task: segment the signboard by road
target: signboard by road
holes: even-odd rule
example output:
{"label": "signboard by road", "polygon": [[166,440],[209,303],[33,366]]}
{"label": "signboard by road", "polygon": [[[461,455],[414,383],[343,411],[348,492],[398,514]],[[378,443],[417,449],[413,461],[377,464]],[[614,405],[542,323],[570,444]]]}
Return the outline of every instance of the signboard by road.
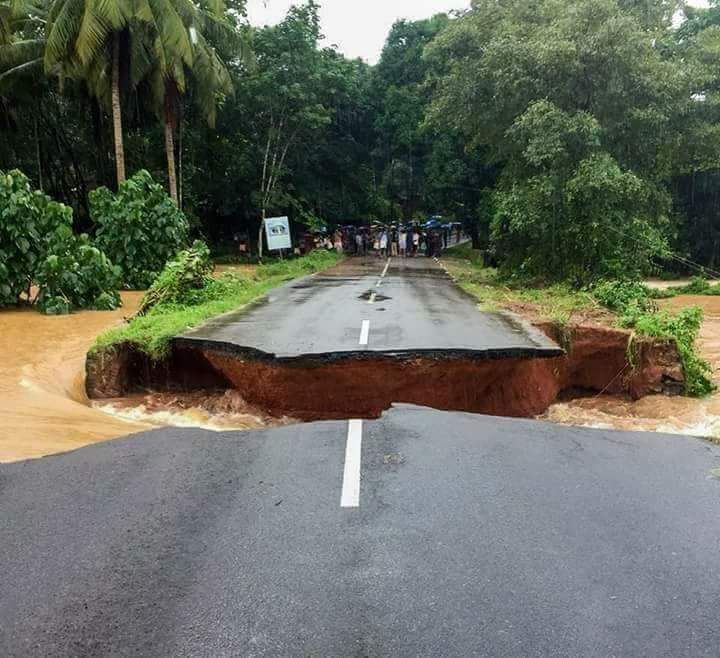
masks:
{"label": "signboard by road", "polygon": [[291,249],[292,247],[288,217],[277,217],[275,218],[269,218],[265,220],[265,227],[268,246],[268,250]]}

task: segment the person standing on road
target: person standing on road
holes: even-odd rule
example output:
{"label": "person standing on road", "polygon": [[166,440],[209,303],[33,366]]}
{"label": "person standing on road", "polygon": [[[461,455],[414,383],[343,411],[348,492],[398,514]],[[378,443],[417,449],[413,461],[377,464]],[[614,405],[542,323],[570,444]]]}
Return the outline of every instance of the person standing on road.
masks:
{"label": "person standing on road", "polygon": [[399,248],[399,255],[404,258],[407,254],[407,233],[404,227],[399,230],[398,242]]}
{"label": "person standing on road", "polygon": [[394,257],[398,255],[398,227],[393,226],[390,233],[390,255]]}
{"label": "person standing on road", "polygon": [[420,245],[420,234],[417,229],[414,229],[412,236],[412,256],[416,255],[419,249]]}
{"label": "person standing on road", "polygon": [[363,247],[364,241],[362,231],[357,231],[355,235],[355,253],[357,257],[363,255]]}
{"label": "person standing on road", "polygon": [[387,257],[388,253],[388,233],[386,229],[383,229],[380,235],[379,243],[380,251],[380,257]]}

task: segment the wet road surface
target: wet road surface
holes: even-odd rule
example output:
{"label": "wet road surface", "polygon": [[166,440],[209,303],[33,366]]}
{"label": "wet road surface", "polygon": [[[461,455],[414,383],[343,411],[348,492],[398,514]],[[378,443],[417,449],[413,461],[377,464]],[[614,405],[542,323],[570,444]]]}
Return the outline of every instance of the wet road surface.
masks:
{"label": "wet road surface", "polygon": [[532,421],[502,419],[400,406],[376,421],[336,421],[257,431],[213,434],[199,430],[163,429],[43,459],[0,466],[0,655],[306,656],[716,656],[720,640],[720,481],[712,474],[720,465],[720,447],[687,437],[568,428]]}
{"label": "wet road surface", "polygon": [[339,357],[361,353],[466,355],[481,358],[556,356],[562,353],[559,347],[534,328],[518,319],[504,314],[483,312],[478,309],[477,302],[460,290],[437,262],[430,258],[384,259],[370,257],[348,259],[329,271],[289,283],[273,291],[266,299],[250,308],[216,318],[183,336],[178,342],[248,351],[284,359],[303,357]]}

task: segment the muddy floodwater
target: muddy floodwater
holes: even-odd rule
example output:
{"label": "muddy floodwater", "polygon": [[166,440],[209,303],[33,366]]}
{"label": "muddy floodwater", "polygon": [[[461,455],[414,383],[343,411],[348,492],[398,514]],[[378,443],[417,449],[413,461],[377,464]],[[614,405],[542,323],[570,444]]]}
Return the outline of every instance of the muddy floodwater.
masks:
{"label": "muddy floodwater", "polygon": [[[247,406],[234,392],[222,391],[186,395],[152,394],[91,404],[85,395],[84,374],[85,355],[97,335],[107,328],[116,324],[136,309],[142,293],[124,292],[122,309],[108,312],[87,311],[65,316],[45,316],[32,309],[0,311],[0,428],[0,462],[26,459],[73,449],[92,443],[164,425],[201,427],[209,429],[248,429],[291,422],[288,418],[270,419],[260,411]],[[554,404],[542,418],[558,423],[607,428],[665,431],[720,438],[720,392],[701,400],[680,397],[650,396],[634,402],[624,397],[603,395]],[[661,302],[669,308],[699,305],[706,311],[700,338],[701,352],[712,363],[716,382],[720,384],[720,297],[698,296],[682,296]]]}
{"label": "muddy floodwater", "polygon": [[[554,404],[542,418],[558,423],[603,428],[656,431],[687,434],[720,439],[720,391],[704,399],[653,395],[634,401],[624,397],[604,395],[585,398]],[[705,315],[699,338],[700,353],[712,364],[714,382],[720,386],[720,296],[708,296],[682,295],[677,297],[659,301],[662,307],[675,310],[690,306],[702,307]]]}
{"label": "muddy floodwater", "polygon": [[118,322],[136,308],[142,292],[123,292],[124,307],[114,311],[88,311],[65,316],[45,316],[33,309],[7,310],[0,311],[0,334],[2,341],[0,362],[0,462],[35,457],[76,448],[94,442],[146,429],[149,425],[139,422],[127,422],[91,408],[84,392],[84,356],[97,335],[106,328]]}
{"label": "muddy floodwater", "polygon": [[123,292],[123,307],[114,311],[84,311],[65,316],[45,316],[33,309],[3,310],[0,314],[0,431],[0,461],[11,461],[71,450],[85,445],[149,429],[161,425],[192,426],[210,429],[246,429],[264,426],[269,421],[255,410],[243,408],[242,402],[223,392],[198,398],[181,399],[150,395],[93,406],[86,397],[84,381],[85,355],[97,335],[107,328],[119,323],[137,309],[142,292]]}

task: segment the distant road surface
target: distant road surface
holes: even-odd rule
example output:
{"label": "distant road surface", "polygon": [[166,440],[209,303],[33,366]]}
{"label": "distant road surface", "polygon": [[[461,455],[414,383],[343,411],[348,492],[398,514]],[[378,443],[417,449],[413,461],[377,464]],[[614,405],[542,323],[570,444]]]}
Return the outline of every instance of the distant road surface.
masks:
{"label": "distant road surface", "polygon": [[562,354],[562,350],[539,331],[517,319],[502,314],[479,311],[477,302],[459,288],[437,262],[426,257],[381,259],[369,257],[347,259],[329,271],[289,283],[271,292],[266,299],[250,308],[221,316],[182,337],[178,342],[215,347],[222,345],[241,352],[248,351],[285,359],[301,357],[339,357],[364,353],[379,354],[462,354],[480,358],[515,357],[550,357]]}
{"label": "distant road surface", "polygon": [[377,421],[334,421],[244,433],[165,429],[38,460],[0,465],[0,656],[668,656],[717,656],[720,645],[720,481],[712,474],[720,465],[720,447],[686,437],[565,428],[539,422],[501,419],[399,406]]}

